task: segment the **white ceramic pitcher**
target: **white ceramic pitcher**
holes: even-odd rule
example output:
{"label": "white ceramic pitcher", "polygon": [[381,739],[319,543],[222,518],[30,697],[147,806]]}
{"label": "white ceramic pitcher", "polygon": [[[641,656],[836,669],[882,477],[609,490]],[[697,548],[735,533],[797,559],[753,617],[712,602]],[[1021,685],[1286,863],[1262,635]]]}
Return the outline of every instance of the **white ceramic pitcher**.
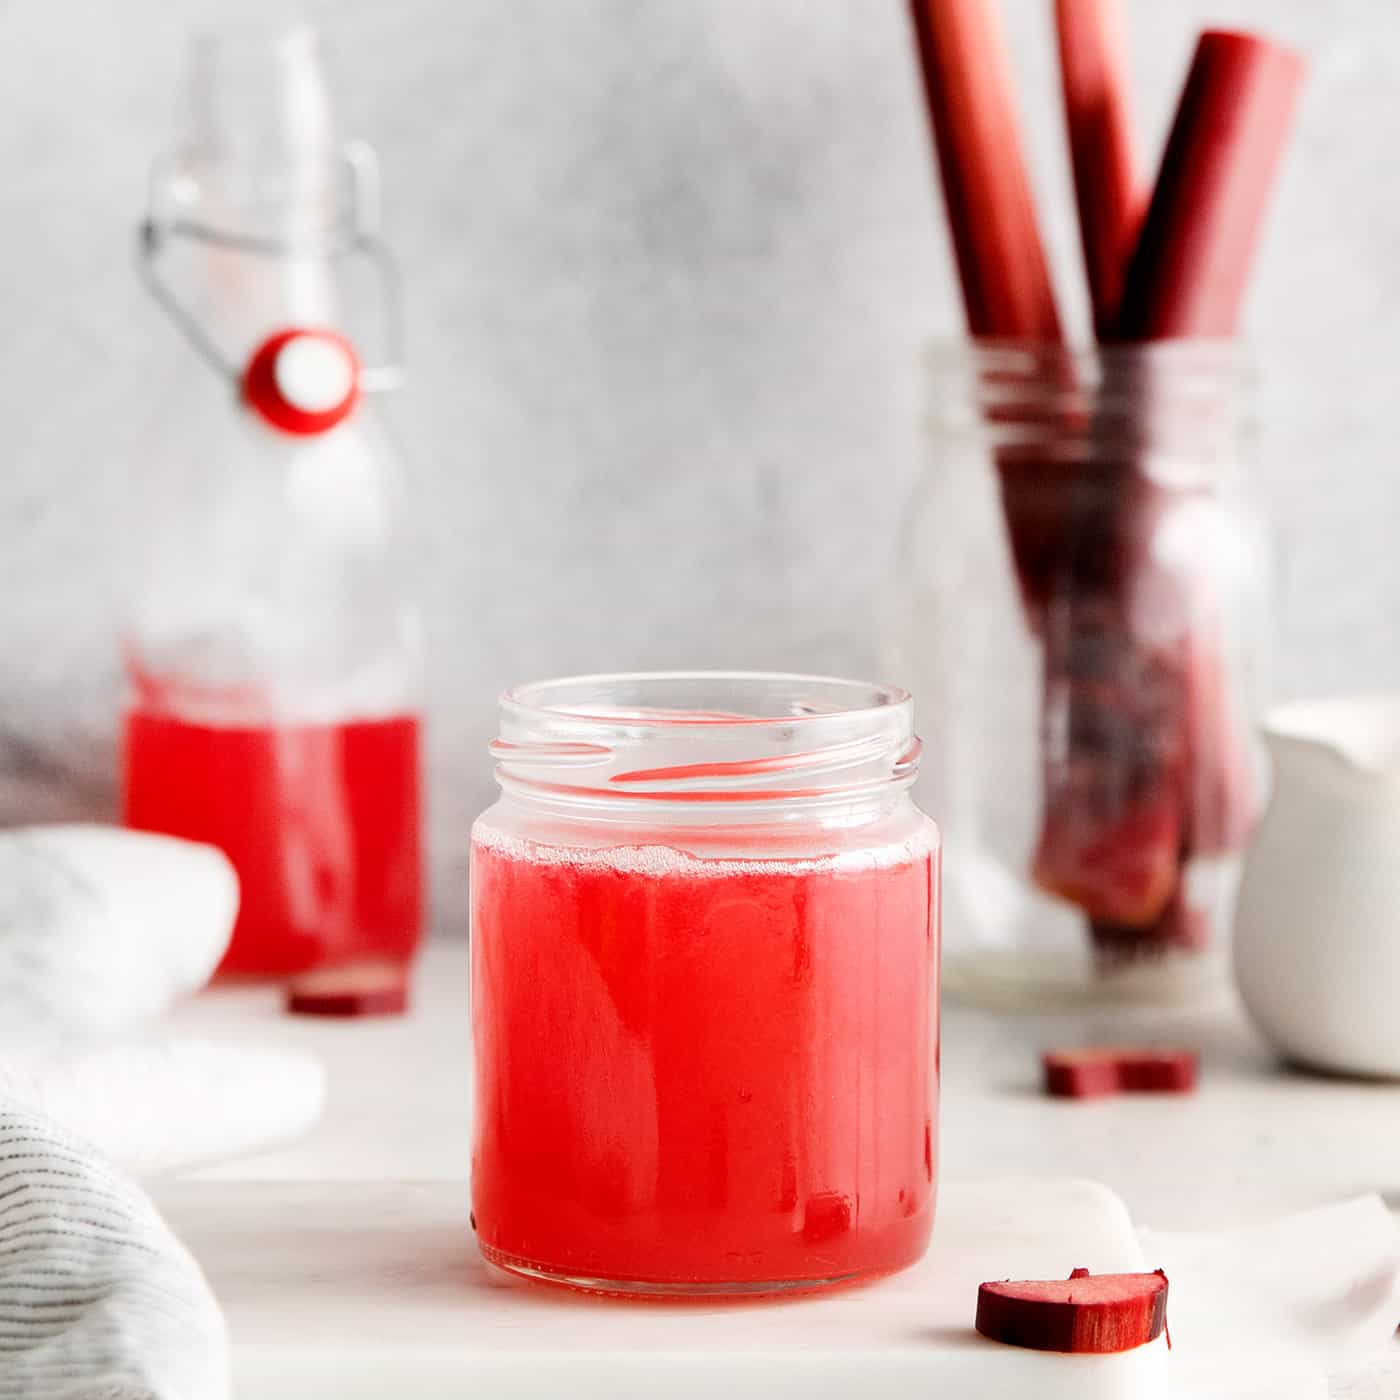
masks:
{"label": "white ceramic pitcher", "polygon": [[1263,728],[1274,769],[1274,797],[1246,860],[1236,915],[1235,966],[1241,998],[1260,1029],[1286,1057],[1305,1065],[1348,1074],[1400,1077],[1400,693],[1290,703],[1271,712]]}

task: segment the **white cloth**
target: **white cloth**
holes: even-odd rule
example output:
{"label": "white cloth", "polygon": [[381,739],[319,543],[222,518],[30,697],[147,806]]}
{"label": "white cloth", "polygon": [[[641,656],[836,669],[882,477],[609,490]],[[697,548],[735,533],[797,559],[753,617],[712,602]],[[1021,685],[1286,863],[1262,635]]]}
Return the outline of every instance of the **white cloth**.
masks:
{"label": "white cloth", "polygon": [[225,855],[209,845],[110,827],[59,824],[0,831],[0,1102],[39,1109],[93,1142],[116,1163],[140,1175],[169,1171],[296,1136],[317,1119],[324,1096],[323,1070],[302,1053],[177,1040],[147,1043],[111,1038],[148,1023],[207,982],[227,947],[238,905],[238,879]]}
{"label": "white cloth", "polygon": [[[1173,1345],[1169,1366],[1172,1400],[1328,1400],[1329,1394],[1365,1400],[1400,1394],[1400,1390],[1377,1390],[1374,1373],[1385,1368],[1382,1348],[1390,1346],[1400,1317],[1400,1227],[1375,1195],[1311,1210],[1259,1226],[1208,1233],[1139,1231],[1146,1267],[1164,1269],[1170,1281],[1168,1316]],[[1360,1368],[1380,1353],[1380,1366]]]}
{"label": "white cloth", "polygon": [[57,825],[0,831],[0,1044],[69,1032],[88,1035],[112,1033],[150,1020],[207,982],[227,946],[238,904],[238,880],[227,858],[212,846],[103,826]]}
{"label": "white cloth", "polygon": [[197,1265],[166,1227],[149,1201],[102,1160],[90,1145],[42,1116],[0,1106],[0,1400],[225,1400],[228,1395],[228,1344],[222,1316]]}
{"label": "white cloth", "polygon": [[325,1094],[323,1070],[300,1052],[224,1046],[194,1039],[124,1039],[207,982],[227,947],[238,905],[237,877],[227,859],[214,848],[169,838],[94,826],[52,826],[0,832],[0,1400],[227,1400],[228,1346],[222,1316],[196,1264],[165,1226],[149,1201],[108,1160],[142,1175],[169,1171],[294,1136],[316,1120]]}
{"label": "white cloth", "polygon": [[294,1050],[223,1045],[201,1039],[172,1037],[150,1042],[14,1047],[0,1052],[0,1101],[41,1111],[89,1140],[116,1165],[138,1177],[150,1177],[233,1156],[302,1135],[319,1118],[325,1098],[325,1070],[313,1056]]}

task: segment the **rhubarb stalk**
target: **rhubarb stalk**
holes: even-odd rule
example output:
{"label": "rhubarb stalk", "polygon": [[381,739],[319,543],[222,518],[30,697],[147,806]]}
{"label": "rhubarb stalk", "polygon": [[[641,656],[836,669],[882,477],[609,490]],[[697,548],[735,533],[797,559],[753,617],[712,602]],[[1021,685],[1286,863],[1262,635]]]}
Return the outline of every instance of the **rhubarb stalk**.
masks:
{"label": "rhubarb stalk", "polygon": [[1127,265],[1137,236],[1145,204],[1145,192],[1140,186],[1129,110],[1123,22],[1118,0],[1056,0],[1056,19],[1067,131],[1078,207],[1081,241],[1097,339],[1105,342],[1115,337]]}
{"label": "rhubarb stalk", "polygon": [[995,4],[990,0],[910,0],[950,229],[970,333],[977,338],[1013,339],[1052,345],[1061,340],[1060,323],[1017,129],[1009,61]]}
{"label": "rhubarb stalk", "polygon": [[[1035,862],[1037,882],[1079,903],[1090,916],[1093,940],[1106,966],[1148,950],[1199,946],[1204,917],[1183,897],[1177,870],[1192,854],[1220,854],[1242,843],[1254,815],[1254,797],[1247,752],[1220,665],[1221,646],[1207,578],[1169,577],[1149,560],[1151,538],[1173,499],[1126,456],[1114,482],[1111,442],[1102,474],[1071,489],[1070,529],[1076,546],[1061,630],[1047,637],[1047,718],[1059,696],[1065,749],[1046,756],[1046,820]],[[1297,57],[1252,35],[1209,32],[1199,42],[1142,230],[1124,276],[1122,304],[1109,338],[1122,342],[1231,335],[1300,77]],[[1105,51],[1106,14],[1102,0],[1060,0],[1061,45],[1072,140],[1079,111],[1075,164],[1082,219],[1116,218],[1113,191],[1130,183],[1119,158],[1127,143],[1107,119],[1091,120],[1084,110],[1122,112],[1122,104],[1091,93],[1111,64],[1091,60]],[[1154,415],[1152,364],[1126,362],[1105,391],[1135,404],[1145,423]],[[1125,593],[1145,584],[1154,601],[1153,642],[1143,640]],[[1084,230],[1091,287],[1106,276],[1092,261],[1107,232]],[[1084,656],[1099,673],[1083,683]],[[1120,672],[1117,694],[1107,682]]]}
{"label": "rhubarb stalk", "polygon": [[[1037,350],[1062,344],[1061,325],[1018,131],[1010,65],[995,0],[910,0],[941,183],[969,332],[976,341],[1014,341]],[[1047,508],[1046,484],[1056,473],[1035,448],[1002,443],[995,452],[1013,561],[1031,625],[1036,628],[1053,584],[1051,574],[1060,550],[1058,513]],[[989,410],[990,422],[1022,425],[1047,411],[1007,405]],[[1052,373],[1063,376],[1066,362],[1057,357]]]}
{"label": "rhubarb stalk", "polygon": [[1236,334],[1240,304],[1303,75],[1301,57],[1259,36],[1210,30],[1201,35],[1181,98],[1146,217],[1127,274],[1117,332],[1118,339],[1137,341],[1186,337],[1230,337]]}

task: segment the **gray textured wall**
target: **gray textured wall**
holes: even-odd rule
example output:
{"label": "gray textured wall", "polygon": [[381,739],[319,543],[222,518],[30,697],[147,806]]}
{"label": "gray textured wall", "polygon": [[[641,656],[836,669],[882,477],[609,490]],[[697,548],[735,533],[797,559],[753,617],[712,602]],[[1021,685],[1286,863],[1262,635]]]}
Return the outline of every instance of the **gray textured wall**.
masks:
{"label": "gray textured wall", "polygon": [[[413,382],[393,410],[412,462],[431,644],[435,847],[442,922],[461,923],[467,825],[491,791],[485,752],[496,690],[512,679],[586,668],[734,665],[868,672],[877,666],[872,607],[901,493],[919,464],[917,347],[959,322],[901,0],[344,0],[309,10],[329,31],[346,125],[378,143],[387,176],[390,230],[409,270]],[[6,460],[0,475],[0,820],[111,811],[118,684],[113,618],[126,442],[168,335],[135,289],[127,256],[149,156],[169,141],[183,38],[191,22],[248,12],[243,0],[173,6],[166,0],[0,0],[0,249],[4,254],[0,380]],[[1281,685],[1290,692],[1399,681],[1400,495],[1391,408],[1400,308],[1399,12],[1391,0],[1244,0],[1164,5],[1135,0],[1132,13],[1143,132],[1155,152],[1199,21],[1255,23],[1302,44],[1313,58],[1309,91],[1253,292],[1248,321],[1264,375],[1260,480],[1285,544]],[[1079,282],[1049,38],[1049,0],[1007,0],[1038,184],[1067,301]]]}

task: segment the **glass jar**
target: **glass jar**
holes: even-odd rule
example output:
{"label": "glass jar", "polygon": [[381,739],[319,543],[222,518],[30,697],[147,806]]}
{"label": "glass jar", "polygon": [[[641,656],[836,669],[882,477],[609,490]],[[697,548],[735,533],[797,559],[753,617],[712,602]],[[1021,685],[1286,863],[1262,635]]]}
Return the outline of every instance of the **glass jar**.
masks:
{"label": "glass jar", "polygon": [[1029,1006],[1089,1000],[1180,1000],[1219,986],[1240,855],[1264,796],[1264,760],[1252,724],[1265,695],[1271,561],[1261,520],[1249,503],[1244,469],[1249,378],[1237,348],[1223,343],[1164,342],[1079,353],[1030,344],[960,344],[932,354],[929,464],[905,517],[893,611],[898,665],[936,721],[922,789],[939,817],[948,852],[946,985],[952,994],[988,1004]]}
{"label": "glass jar", "polygon": [[[420,775],[421,657],[398,458],[370,392],[394,383],[394,364],[364,365],[348,337],[341,293],[350,262],[380,267],[386,313],[397,307],[392,273],[375,233],[377,184],[372,152],[337,140],[316,36],[310,29],[250,26],[199,38],[192,51],[186,126],[172,153],[156,163],[140,265],[183,358],[160,392],[148,439],[131,467],[133,576],[122,641],[129,684],[123,743],[123,816],[134,827],[210,842],[224,850],[239,873],[242,903],[221,975],[276,977],[327,967],[373,966],[390,978],[411,959],[422,931]],[[395,358],[397,336],[380,331],[369,347]]]}
{"label": "glass jar", "polygon": [[906,1267],[924,1252],[933,1219],[936,1136],[939,835],[908,795],[920,757],[907,693],[856,682],[788,675],[695,673],[585,677],[522,686],[503,695],[496,756],[501,799],[476,822],[472,838],[472,976],[475,1088],[472,1200],[479,1245],[488,1262],[545,1281],[620,1295],[739,1295],[814,1288]]}

